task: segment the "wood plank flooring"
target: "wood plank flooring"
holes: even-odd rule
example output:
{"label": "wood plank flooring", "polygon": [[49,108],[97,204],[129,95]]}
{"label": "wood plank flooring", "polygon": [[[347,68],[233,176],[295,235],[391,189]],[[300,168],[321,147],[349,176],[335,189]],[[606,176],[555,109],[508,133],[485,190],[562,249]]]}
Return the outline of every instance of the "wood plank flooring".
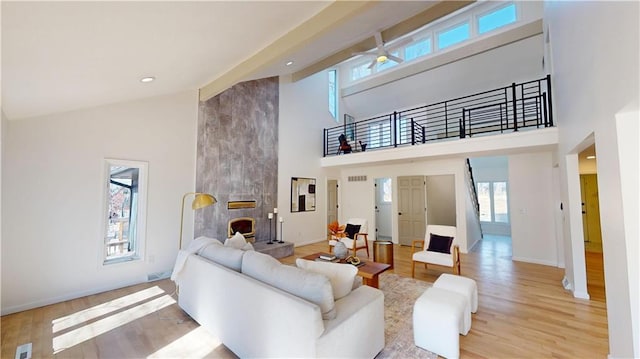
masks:
{"label": "wood plank flooring", "polygon": [[[472,253],[461,255],[462,274],[477,281],[479,292],[479,310],[473,317],[472,329],[467,336],[461,336],[461,357],[466,358],[606,358],[608,351],[608,336],[601,254],[586,255],[590,300],[575,299],[560,286],[564,270],[552,267],[511,261],[511,246],[494,239],[482,241]],[[1,358],[14,358],[17,345],[33,342],[33,358],[142,358],[153,357],[176,358],[236,358],[233,354],[182,312],[175,302],[174,285],[170,280],[161,280],[76,299],[1,317]],[[411,276],[411,248],[394,245],[394,273],[403,276]],[[328,251],[324,242],[296,248],[293,256],[282,259],[284,263],[293,264],[296,258],[320,251]],[[416,279],[432,282],[443,272],[452,272],[445,268],[416,266]]]}

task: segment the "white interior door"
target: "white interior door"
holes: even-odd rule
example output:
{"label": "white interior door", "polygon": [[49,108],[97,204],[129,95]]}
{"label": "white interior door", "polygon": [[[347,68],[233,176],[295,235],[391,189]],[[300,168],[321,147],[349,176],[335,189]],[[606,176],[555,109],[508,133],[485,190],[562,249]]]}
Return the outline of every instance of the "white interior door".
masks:
{"label": "white interior door", "polygon": [[398,220],[399,244],[411,246],[412,240],[419,239],[423,239],[426,229],[426,183],[425,176],[403,176],[398,178]]}
{"label": "white interior door", "polygon": [[392,240],[392,195],[391,191],[392,185],[391,178],[377,178],[375,181],[375,204],[376,240]]}

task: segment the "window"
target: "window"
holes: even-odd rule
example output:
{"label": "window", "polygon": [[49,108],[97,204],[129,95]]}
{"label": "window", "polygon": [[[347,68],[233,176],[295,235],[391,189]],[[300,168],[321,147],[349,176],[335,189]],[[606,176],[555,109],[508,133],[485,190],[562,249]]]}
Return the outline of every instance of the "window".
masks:
{"label": "window", "polygon": [[409,119],[403,117],[398,121],[396,123],[396,133],[398,137],[397,139],[397,143],[400,144],[408,143],[411,137],[411,127],[410,125],[411,123]]}
{"label": "window", "polygon": [[337,89],[337,70],[328,70],[328,101],[329,111],[333,118],[338,120],[337,111],[338,94]]}
{"label": "window", "polygon": [[[381,71],[395,66],[399,64],[398,63],[392,60],[387,60],[385,61],[377,64],[377,71]],[[399,51],[393,51],[395,52],[391,52],[390,54],[397,57],[399,56]]]}
{"label": "window", "polygon": [[373,69],[369,68],[370,62],[366,62],[355,66],[352,68],[351,75],[351,80],[354,81],[367,76],[371,75]]}
{"label": "window", "polygon": [[503,182],[477,182],[477,188],[478,200],[480,207],[480,221],[484,222],[505,223],[509,223],[508,201],[507,188],[507,182],[501,181]]}
{"label": "window", "polygon": [[392,201],[392,193],[391,178],[383,178],[382,181],[382,201],[386,203],[391,203]]}
{"label": "window", "polygon": [[[459,13],[455,13],[424,26],[410,35],[413,40],[407,43],[400,41],[403,45],[394,48],[394,55],[400,57],[406,62],[431,56],[446,51],[454,45],[470,42],[482,35],[510,24],[516,23],[518,19],[528,15],[529,9],[520,7],[519,2],[509,2],[479,1],[467,7]],[[358,58],[348,62],[344,65],[351,74],[345,81],[350,82],[362,79],[390,68],[395,68],[397,63],[390,61],[370,67],[371,61],[366,58]],[[374,48],[368,52],[374,54]],[[533,17],[540,16],[532,13]]]}
{"label": "window", "polygon": [[516,22],[517,18],[516,11],[516,4],[511,4],[492,11],[483,15],[478,18],[478,33],[482,34],[515,22]]}
{"label": "window", "polygon": [[438,44],[438,49],[443,49],[468,39],[470,35],[470,27],[468,22],[465,22],[449,29],[439,32],[437,36]]}
{"label": "window", "polygon": [[105,200],[105,231],[103,244],[104,252],[103,258],[104,264],[141,259],[144,246],[145,228],[147,164],[143,162],[133,161],[115,160],[107,159],[105,163],[105,187],[106,191]]}
{"label": "window", "polygon": [[368,128],[368,135],[369,139],[368,148],[375,148],[389,146],[391,145],[390,131],[391,127],[389,121],[381,121],[376,123],[370,124]]}
{"label": "window", "polygon": [[405,53],[404,60],[409,61],[419,57],[431,53],[431,38],[426,38],[418,41],[409,45],[405,49]]}

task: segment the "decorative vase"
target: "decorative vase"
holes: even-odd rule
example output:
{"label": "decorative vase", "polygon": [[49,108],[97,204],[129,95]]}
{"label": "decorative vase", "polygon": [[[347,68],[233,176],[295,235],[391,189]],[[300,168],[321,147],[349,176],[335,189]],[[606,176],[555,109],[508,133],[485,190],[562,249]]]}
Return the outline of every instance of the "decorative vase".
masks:
{"label": "decorative vase", "polygon": [[335,246],[334,247],[334,254],[335,254],[337,258],[342,259],[346,258],[348,253],[348,249],[347,248],[343,242],[337,242]]}

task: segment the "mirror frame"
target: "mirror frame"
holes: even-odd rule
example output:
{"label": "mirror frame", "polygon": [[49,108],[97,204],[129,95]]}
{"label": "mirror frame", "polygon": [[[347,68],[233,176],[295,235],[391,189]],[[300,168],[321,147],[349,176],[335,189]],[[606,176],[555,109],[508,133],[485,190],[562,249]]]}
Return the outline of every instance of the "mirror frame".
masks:
{"label": "mirror frame", "polygon": [[295,177],[291,177],[291,213],[305,212],[316,211],[316,178]]}

